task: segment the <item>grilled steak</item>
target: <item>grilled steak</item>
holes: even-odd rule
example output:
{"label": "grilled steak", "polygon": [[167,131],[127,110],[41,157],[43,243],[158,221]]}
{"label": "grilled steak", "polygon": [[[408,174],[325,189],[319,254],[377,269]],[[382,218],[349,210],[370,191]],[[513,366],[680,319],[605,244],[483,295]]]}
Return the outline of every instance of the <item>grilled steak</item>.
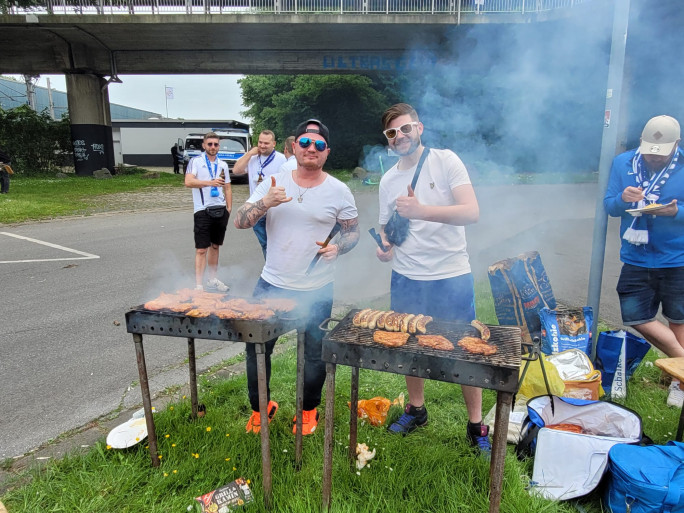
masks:
{"label": "grilled steak", "polygon": [[417,335],[418,343],[421,346],[439,350],[454,350],[454,345],[449,340],[444,337],[440,335]]}
{"label": "grilled steak", "polygon": [[497,347],[489,344],[482,339],[477,337],[465,336],[456,343],[466,351],[473,354],[481,354],[487,356],[494,355],[497,351]]}
{"label": "grilled steak", "polygon": [[373,339],[375,342],[388,347],[398,347],[402,346],[406,344],[410,335],[407,333],[396,332],[398,333],[376,330],[373,335]]}

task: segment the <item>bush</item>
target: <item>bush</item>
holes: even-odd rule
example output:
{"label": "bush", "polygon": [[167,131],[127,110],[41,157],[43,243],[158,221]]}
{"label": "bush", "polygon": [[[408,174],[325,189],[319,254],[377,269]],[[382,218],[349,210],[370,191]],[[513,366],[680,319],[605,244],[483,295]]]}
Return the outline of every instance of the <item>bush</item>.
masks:
{"label": "bush", "polygon": [[37,113],[27,106],[21,106],[7,111],[0,109],[0,146],[12,159],[12,166],[15,171],[30,176],[43,174],[55,171],[64,163],[65,155],[72,154],[69,117],[65,117],[58,121],[53,121],[47,112]]}

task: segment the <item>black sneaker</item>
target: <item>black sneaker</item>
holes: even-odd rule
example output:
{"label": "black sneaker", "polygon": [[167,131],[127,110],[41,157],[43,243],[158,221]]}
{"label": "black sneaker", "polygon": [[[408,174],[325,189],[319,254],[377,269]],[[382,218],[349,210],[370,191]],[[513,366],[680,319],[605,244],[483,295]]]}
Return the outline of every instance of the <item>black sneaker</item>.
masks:
{"label": "black sneaker", "polygon": [[467,441],[470,446],[478,451],[480,455],[488,457],[491,455],[491,444],[489,438],[489,425],[475,424],[468,423],[466,438]]}
{"label": "black sneaker", "polygon": [[418,408],[410,404],[407,404],[404,412],[399,419],[388,427],[388,432],[396,434],[401,434],[405,435],[420,427],[427,425],[428,419],[426,408],[423,406]]}

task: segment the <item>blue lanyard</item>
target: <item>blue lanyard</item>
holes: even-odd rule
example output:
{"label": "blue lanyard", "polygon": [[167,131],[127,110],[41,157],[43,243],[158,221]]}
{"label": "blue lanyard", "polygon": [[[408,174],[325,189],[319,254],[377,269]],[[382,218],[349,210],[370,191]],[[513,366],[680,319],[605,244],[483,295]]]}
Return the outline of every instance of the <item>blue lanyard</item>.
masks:
{"label": "blue lanyard", "polygon": [[218,162],[218,156],[214,164],[213,173],[212,170],[210,161],[205,152],[205,158],[208,169],[212,180],[215,178],[217,172]]}
{"label": "blue lanyard", "polygon": [[260,156],[258,156],[258,162],[260,166],[259,175],[259,176],[262,180],[264,177],[263,169],[269,165],[273,160],[275,156],[276,151],[274,150],[262,165]]}

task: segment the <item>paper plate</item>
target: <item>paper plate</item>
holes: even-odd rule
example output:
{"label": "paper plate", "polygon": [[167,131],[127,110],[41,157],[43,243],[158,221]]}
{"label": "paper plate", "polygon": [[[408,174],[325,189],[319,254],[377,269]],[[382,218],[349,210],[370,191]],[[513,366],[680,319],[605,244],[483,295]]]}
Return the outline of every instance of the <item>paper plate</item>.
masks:
{"label": "paper plate", "polygon": [[648,214],[653,212],[657,212],[670,205],[671,204],[665,204],[657,207],[645,208],[647,207],[641,208],[629,209],[625,211],[627,212],[634,216],[634,215],[641,214]]}
{"label": "paper plate", "polygon": [[133,418],[126,422],[114,428],[108,435],[106,441],[112,448],[121,449],[130,447],[144,440],[148,436],[145,417],[142,418]]}

